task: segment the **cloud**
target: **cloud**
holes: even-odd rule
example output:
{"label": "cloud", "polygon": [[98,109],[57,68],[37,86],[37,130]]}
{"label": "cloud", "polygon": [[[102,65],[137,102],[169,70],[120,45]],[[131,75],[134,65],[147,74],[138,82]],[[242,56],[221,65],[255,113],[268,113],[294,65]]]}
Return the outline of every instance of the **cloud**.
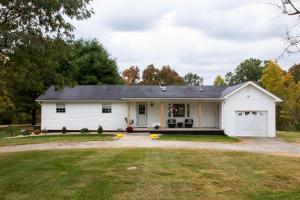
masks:
{"label": "cloud", "polygon": [[[251,1],[226,0],[220,5],[220,1],[212,0],[203,5],[203,1],[187,0],[190,4],[180,1],[179,5],[176,8],[176,25],[181,26],[185,26],[197,29],[212,37],[231,40],[237,40],[241,42],[249,41],[262,40],[268,38],[272,38],[280,36],[282,33],[282,25],[288,21],[278,17],[274,7],[264,4]],[[188,7],[192,9],[187,9]]]}
{"label": "cloud", "polygon": [[148,29],[155,25],[155,21],[160,19],[161,16],[169,10],[172,6],[172,0],[153,0],[149,1],[123,0],[98,0],[95,4],[97,14],[101,16],[100,20],[110,29],[116,31],[130,31],[143,30]]}
{"label": "cloud", "polygon": [[[151,1],[141,0],[137,1],[131,0],[99,0],[92,2],[95,13],[89,20],[74,23],[76,27],[76,38],[96,38],[108,49],[112,56],[116,58],[120,71],[132,65],[140,66],[141,70],[152,63],[157,67],[169,65],[182,75],[189,72],[197,73],[205,78],[205,84],[211,84],[216,75],[223,75],[227,72],[231,71],[241,62],[245,59],[253,57],[263,60],[278,58],[281,54],[284,46],[281,35],[292,20],[288,17],[277,17],[277,11],[272,7],[267,7],[263,4],[254,3],[249,0],[221,0],[200,1],[194,0],[155,0]],[[297,56],[283,57],[279,61],[285,69],[298,61]]]}

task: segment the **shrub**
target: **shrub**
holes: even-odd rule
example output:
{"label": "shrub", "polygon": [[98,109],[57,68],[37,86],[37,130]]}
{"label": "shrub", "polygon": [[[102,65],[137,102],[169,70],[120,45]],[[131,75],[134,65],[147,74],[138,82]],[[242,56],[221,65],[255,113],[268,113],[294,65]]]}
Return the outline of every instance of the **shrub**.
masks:
{"label": "shrub", "polygon": [[6,134],[12,137],[18,135],[19,135],[19,131],[18,130],[15,126],[9,125],[7,128],[6,132],[8,133]]}
{"label": "shrub", "polygon": [[129,126],[126,128],[126,132],[131,133],[129,132],[133,132],[133,127]]}
{"label": "shrub", "polygon": [[21,130],[22,135],[31,135],[32,131],[27,129],[23,129],[25,130]]}
{"label": "shrub", "polygon": [[80,134],[85,134],[89,132],[88,128],[82,128],[80,132],[82,133]]}
{"label": "shrub", "polygon": [[103,134],[103,130],[102,126],[99,126],[97,130],[97,133],[101,134],[102,132]]}
{"label": "shrub", "polygon": [[62,132],[63,134],[67,132],[67,129],[64,125],[62,128]]}

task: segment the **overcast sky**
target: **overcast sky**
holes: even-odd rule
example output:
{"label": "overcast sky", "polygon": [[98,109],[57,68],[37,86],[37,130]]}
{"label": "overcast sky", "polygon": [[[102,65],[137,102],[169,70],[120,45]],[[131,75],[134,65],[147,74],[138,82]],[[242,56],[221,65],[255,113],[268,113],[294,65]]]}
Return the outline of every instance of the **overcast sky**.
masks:
{"label": "overcast sky", "polygon": [[[277,59],[281,54],[284,46],[283,37],[286,27],[292,26],[295,22],[294,18],[281,16],[276,8],[259,2],[259,0],[211,0],[207,1],[199,0],[94,0],[91,5],[95,13],[90,19],[74,23],[76,29],[75,34],[77,39],[81,38],[88,39],[97,38],[108,50],[114,59],[115,57],[120,71],[133,65],[139,66],[141,70],[152,63],[159,68],[164,65],[169,65],[182,75],[188,72],[196,73],[204,78],[204,84],[212,84],[214,78],[219,74],[223,76],[227,72],[231,71],[244,59],[252,57],[262,59]],[[286,69],[298,61],[299,55],[286,56],[278,60],[281,66]]]}

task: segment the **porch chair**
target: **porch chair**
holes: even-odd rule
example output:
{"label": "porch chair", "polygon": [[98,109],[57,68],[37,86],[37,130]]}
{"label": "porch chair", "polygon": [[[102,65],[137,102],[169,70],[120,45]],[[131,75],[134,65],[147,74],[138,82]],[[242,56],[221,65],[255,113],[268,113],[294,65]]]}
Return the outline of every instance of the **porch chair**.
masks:
{"label": "porch chair", "polygon": [[193,126],[193,119],[189,118],[187,119],[185,119],[185,127],[188,128],[192,128]]}
{"label": "porch chair", "polygon": [[167,123],[168,121],[168,127],[171,128],[175,128],[176,126],[176,119],[168,119]]}

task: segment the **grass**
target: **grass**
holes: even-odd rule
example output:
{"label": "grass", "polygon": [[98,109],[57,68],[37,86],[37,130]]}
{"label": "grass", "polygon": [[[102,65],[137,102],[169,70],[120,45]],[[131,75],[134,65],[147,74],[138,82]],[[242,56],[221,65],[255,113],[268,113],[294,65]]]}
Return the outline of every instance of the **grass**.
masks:
{"label": "grass", "polygon": [[99,134],[86,134],[84,135],[76,134],[70,135],[56,135],[36,136],[31,136],[22,138],[4,139],[0,139],[0,146],[16,145],[27,144],[47,143],[48,142],[75,142],[94,141],[102,141],[113,140],[113,135]]}
{"label": "grass", "polygon": [[[30,126],[13,126],[14,130],[15,130],[15,134],[17,135],[21,134],[21,130],[24,129],[32,129],[32,127]],[[3,128],[5,127],[1,127],[0,130],[0,139],[2,138],[11,136],[7,131],[8,128],[7,127]]]}
{"label": "grass", "polygon": [[[261,200],[276,199],[299,199],[300,193],[300,158],[282,157],[262,154],[200,150],[171,150],[149,149],[102,149],[100,150],[61,150],[28,152],[24,153],[0,154],[0,199],[15,200],[40,199],[44,200],[69,199],[146,199],[207,199],[215,200],[238,199],[242,200],[247,199]],[[129,167],[136,167],[136,170],[128,170]]]}
{"label": "grass", "polygon": [[288,142],[293,142],[300,143],[300,132],[293,132],[281,131],[277,131],[277,135],[276,135],[278,139],[282,139]]}
{"label": "grass", "polygon": [[230,137],[226,135],[193,135],[175,134],[166,134],[160,136],[160,140],[169,140],[186,141],[200,141],[217,142],[237,142],[240,140],[237,138]]}

